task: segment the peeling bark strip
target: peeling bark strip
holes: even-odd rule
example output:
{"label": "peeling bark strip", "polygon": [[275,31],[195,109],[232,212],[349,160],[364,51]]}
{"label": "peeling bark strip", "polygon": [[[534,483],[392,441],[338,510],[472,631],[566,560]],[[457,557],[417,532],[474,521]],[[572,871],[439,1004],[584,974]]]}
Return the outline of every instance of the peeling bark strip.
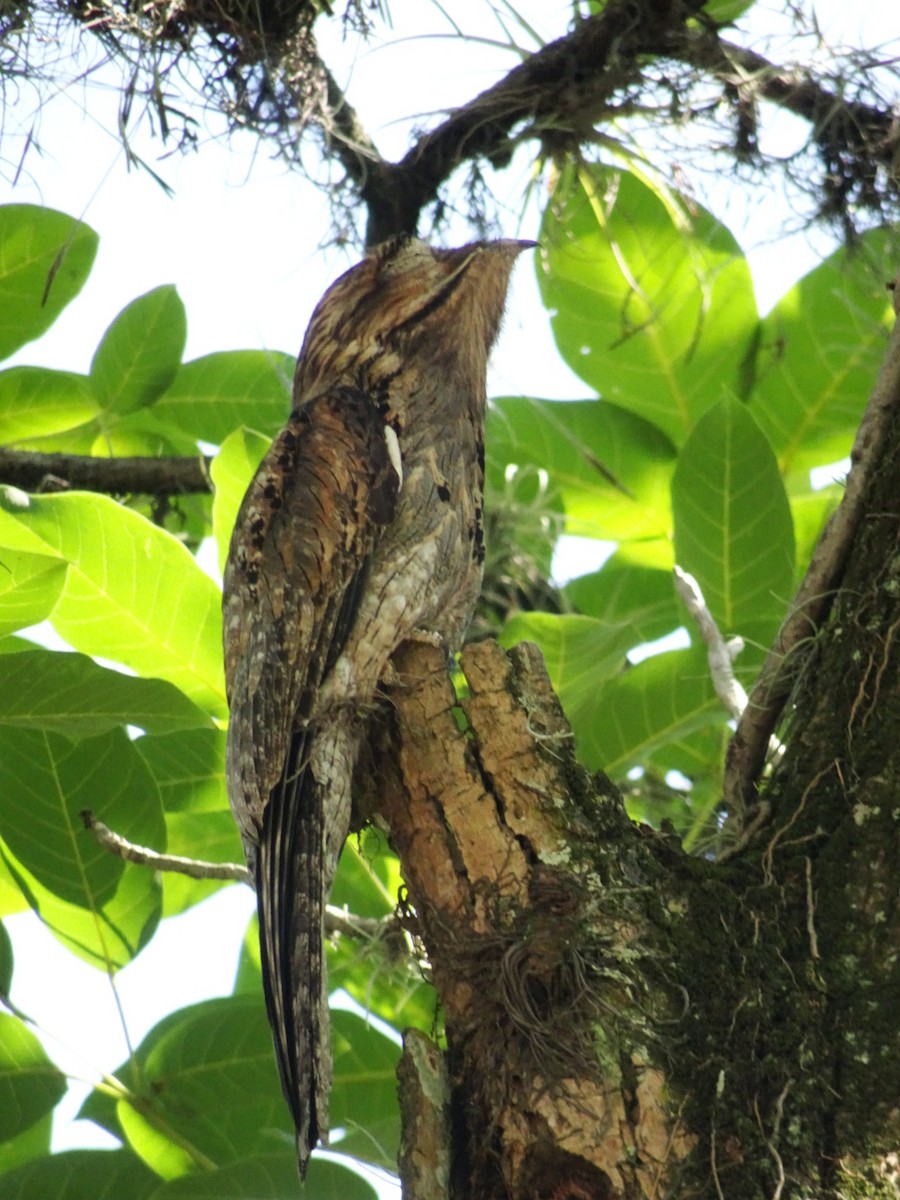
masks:
{"label": "peeling bark strip", "polygon": [[[525,643],[507,655],[492,642],[469,646],[461,662],[471,694],[457,705],[440,650],[416,645],[403,650],[377,762],[381,785],[381,811],[399,851],[420,934],[427,947],[446,1021],[454,1138],[450,1196],[480,1198],[558,1195],[657,1197],[693,1142],[683,1131],[675,1087],[666,1082],[656,1025],[683,1010],[683,997],[667,983],[654,989],[644,977],[659,936],[643,912],[656,868],[651,844],[669,840],[640,832],[628,819],[608,780],[593,781],[575,764],[570,734],[536,648]],[[419,1112],[406,1108],[406,1147],[414,1136]]]}

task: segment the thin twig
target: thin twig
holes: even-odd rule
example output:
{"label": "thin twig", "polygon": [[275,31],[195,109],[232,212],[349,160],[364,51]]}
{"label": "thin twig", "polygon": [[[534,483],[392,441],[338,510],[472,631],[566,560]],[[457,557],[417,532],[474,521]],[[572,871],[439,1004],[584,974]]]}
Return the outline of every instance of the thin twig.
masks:
{"label": "thin twig", "polygon": [[[132,842],[111,830],[89,810],[83,810],[80,814],[86,829],[92,832],[101,846],[126,861],[162,872],[180,874],[195,879],[240,882],[252,888],[254,884],[250,873],[245,865],[236,863],[217,863],[161,853]],[[370,940],[403,934],[402,926],[394,914],[381,918],[365,918],[329,904],[325,914],[325,932],[328,937],[343,935]]]}
{"label": "thin twig", "polygon": [[158,871],[181,874],[197,880],[239,881],[253,888],[253,881],[246,865],[234,863],[216,863],[174,855],[164,854],[131,842],[113,831],[95,816],[91,810],[83,810],[80,814],[85,827],[93,833],[100,845],[125,861],[148,867]]}
{"label": "thin twig", "polygon": [[[789,694],[790,683],[782,671],[785,659],[799,642],[821,626],[841,582],[864,512],[869,484],[881,458],[891,427],[900,417],[900,321],[895,321],[884,359],[851,450],[851,466],[840,505],[827,522],[802,583],[759,674],[728,751],[724,783],[725,804],[732,812],[743,813],[753,801],[756,785],[763,768],[769,740]],[[894,289],[895,311],[900,300],[900,289]]]}

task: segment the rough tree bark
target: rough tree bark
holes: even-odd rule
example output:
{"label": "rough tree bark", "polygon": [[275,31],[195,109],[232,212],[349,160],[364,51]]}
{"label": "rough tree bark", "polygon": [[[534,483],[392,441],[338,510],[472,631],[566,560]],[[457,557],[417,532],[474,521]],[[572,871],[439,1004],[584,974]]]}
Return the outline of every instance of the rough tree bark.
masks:
{"label": "rough tree bark", "polygon": [[469,695],[455,699],[439,650],[409,646],[383,714],[368,771],[378,782],[378,810],[402,859],[416,931],[427,949],[445,1020],[446,1056],[418,1036],[409,1039],[401,1070],[405,1133],[402,1167],[407,1200],[569,1197],[615,1200],[896,1197],[900,1114],[900,913],[896,881],[900,874],[900,390],[895,374],[886,412],[888,436],[864,490],[862,520],[830,611],[817,631],[785,661],[795,674],[785,756],[761,789],[763,819],[736,853],[719,862],[685,856],[675,837],[631,824],[613,784],[577,766],[571,736],[535,648],[524,644],[507,655],[491,642],[469,646],[462,659]]}

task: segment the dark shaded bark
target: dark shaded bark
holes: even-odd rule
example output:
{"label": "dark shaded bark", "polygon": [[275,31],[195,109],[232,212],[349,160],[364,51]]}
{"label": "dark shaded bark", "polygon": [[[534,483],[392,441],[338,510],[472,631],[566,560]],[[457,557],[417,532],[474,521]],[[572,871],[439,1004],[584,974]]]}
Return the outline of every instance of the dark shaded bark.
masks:
{"label": "dark shaded bark", "polygon": [[193,493],[211,493],[212,487],[209,472],[210,459],[202,455],[159,457],[141,456],[119,457],[98,457],[73,454],[23,451],[0,446],[0,483],[18,487],[26,491],[41,492],[77,489],[122,496],[139,494],[160,497],[168,497]]}

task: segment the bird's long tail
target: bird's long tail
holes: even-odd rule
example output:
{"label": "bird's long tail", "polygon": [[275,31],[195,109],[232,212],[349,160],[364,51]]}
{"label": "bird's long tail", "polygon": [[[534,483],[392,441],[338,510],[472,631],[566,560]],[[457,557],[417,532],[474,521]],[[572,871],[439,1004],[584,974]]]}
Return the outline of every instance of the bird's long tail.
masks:
{"label": "bird's long tail", "polygon": [[294,734],[283,775],[271,792],[259,843],[256,872],[263,984],[282,1087],[295,1123],[298,1161],[301,1177],[305,1176],[310,1154],[318,1141],[327,1141],[329,1096],[332,1072],[323,923],[324,913],[350,817],[350,787],[358,742],[350,720],[336,717],[321,728],[309,728]]}

